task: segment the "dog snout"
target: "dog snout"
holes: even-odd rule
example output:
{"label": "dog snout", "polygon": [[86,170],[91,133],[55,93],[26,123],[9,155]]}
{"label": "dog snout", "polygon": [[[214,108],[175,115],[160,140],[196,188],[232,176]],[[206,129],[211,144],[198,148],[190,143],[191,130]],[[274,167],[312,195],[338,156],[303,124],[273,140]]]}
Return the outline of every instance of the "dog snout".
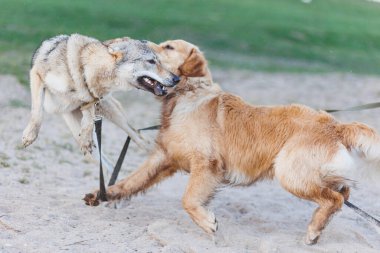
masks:
{"label": "dog snout", "polygon": [[172,79],[173,85],[175,85],[179,83],[181,79],[179,79],[181,78],[176,75],[173,75]]}

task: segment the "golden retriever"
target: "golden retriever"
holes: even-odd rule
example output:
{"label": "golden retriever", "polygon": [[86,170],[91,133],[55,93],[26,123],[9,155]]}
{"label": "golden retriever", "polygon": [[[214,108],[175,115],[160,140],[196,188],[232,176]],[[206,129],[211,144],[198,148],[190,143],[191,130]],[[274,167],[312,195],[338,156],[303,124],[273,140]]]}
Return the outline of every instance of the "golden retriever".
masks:
{"label": "golden retriever", "polygon": [[[125,199],[144,191],[179,170],[183,170],[191,174],[183,199],[183,207],[197,224],[208,233],[217,231],[217,222],[213,213],[204,208],[217,189],[221,184],[250,185],[259,180],[277,178],[284,189],[300,198],[316,202],[319,206],[314,213],[308,227],[305,241],[308,245],[316,243],[329,218],[342,207],[344,200],[348,199],[350,182],[347,172],[357,170],[359,160],[371,163],[378,162],[380,157],[380,139],[374,130],[361,123],[342,124],[327,113],[299,105],[277,106],[253,106],[246,103],[239,97],[222,91],[218,85],[213,82],[204,57],[197,47],[185,41],[178,40],[161,43],[157,49],[162,63],[171,71],[181,77],[181,82],[162,99],[162,126],[157,137],[155,149],[142,166],[128,177],[107,189],[108,200]],[[97,192],[85,196],[85,200],[88,205],[98,205]]]}

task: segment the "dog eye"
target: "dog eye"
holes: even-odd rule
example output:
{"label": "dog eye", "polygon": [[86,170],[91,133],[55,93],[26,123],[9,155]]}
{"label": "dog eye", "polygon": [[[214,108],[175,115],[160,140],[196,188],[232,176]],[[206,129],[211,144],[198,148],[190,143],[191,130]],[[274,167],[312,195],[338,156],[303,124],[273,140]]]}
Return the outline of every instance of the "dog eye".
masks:
{"label": "dog eye", "polygon": [[167,45],[163,48],[170,50],[174,50],[174,49],[171,45]]}
{"label": "dog eye", "polygon": [[151,64],[156,64],[156,61],[153,59],[147,61]]}

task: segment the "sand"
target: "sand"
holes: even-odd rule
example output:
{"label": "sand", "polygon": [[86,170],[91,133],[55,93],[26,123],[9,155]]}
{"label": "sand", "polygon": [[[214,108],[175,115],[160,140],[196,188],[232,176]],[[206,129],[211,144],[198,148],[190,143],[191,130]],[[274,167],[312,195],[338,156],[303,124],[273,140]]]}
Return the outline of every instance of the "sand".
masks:
{"label": "sand", "polygon": [[[84,195],[98,187],[98,169],[96,164],[86,162],[62,119],[56,115],[45,114],[41,131],[37,141],[26,149],[20,147],[22,131],[28,121],[30,101],[29,91],[22,87],[13,76],[0,76],[0,252],[297,252],[380,252],[380,235],[373,226],[346,207],[336,214],[322,235],[318,244],[313,246],[307,246],[302,242],[307,226],[316,204],[298,199],[282,189],[276,181],[265,181],[246,188],[223,187],[209,206],[215,213],[219,223],[219,230],[214,238],[207,235],[193,223],[181,206],[181,199],[188,177],[180,173],[144,194],[124,203],[116,209],[104,206],[88,207],[81,200]],[[216,81],[226,90],[239,95],[251,103],[258,104],[276,104],[301,103],[317,108],[340,108],[370,102],[380,101],[380,78],[347,74],[274,74],[237,71],[222,71],[215,68],[213,72]],[[127,111],[133,125],[138,128],[159,123],[159,104],[152,95],[141,91],[117,94]],[[359,184],[358,188],[352,190],[351,201],[375,216],[380,217],[380,186],[366,183]],[[127,135],[108,122],[104,122],[104,150],[111,159],[115,160]],[[335,114],[342,121],[362,121],[380,130],[379,110]],[[126,176],[138,167],[147,156],[132,143],[120,176]],[[143,134],[153,139],[156,131]]]}

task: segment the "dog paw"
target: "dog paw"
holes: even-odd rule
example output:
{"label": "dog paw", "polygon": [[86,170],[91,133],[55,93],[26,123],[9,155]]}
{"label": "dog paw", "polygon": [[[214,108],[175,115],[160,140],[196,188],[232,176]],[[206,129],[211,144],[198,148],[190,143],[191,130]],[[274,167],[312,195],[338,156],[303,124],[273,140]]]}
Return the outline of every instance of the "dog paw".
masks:
{"label": "dog paw", "polygon": [[28,125],[26,129],[24,130],[22,140],[22,145],[23,147],[27,147],[28,146],[34,142],[38,135],[38,130],[34,127],[32,127]]}
{"label": "dog paw", "polygon": [[308,232],[306,236],[304,241],[306,245],[312,245],[316,244],[319,238],[320,234],[320,231],[319,233],[317,232]]}
{"label": "dog paw", "polygon": [[106,194],[106,201],[102,201],[99,197],[99,190],[95,191],[96,192],[86,194],[84,198],[82,199],[84,200],[86,205],[93,206],[97,206],[102,202],[107,202],[106,206],[107,205],[110,206],[119,204],[119,202],[126,199],[121,193],[118,187],[112,186],[107,189]]}
{"label": "dog paw", "polygon": [[202,228],[204,230],[209,234],[212,234],[216,232],[218,228],[218,223],[215,216],[213,212],[209,211],[208,211],[206,216],[205,219],[200,220],[198,223]]}
{"label": "dog paw", "polygon": [[81,146],[81,150],[85,156],[88,154],[92,154],[93,148],[94,146],[95,148],[95,145],[93,141],[94,140],[87,140],[85,141],[81,141],[80,148]]}
{"label": "dog paw", "polygon": [[100,202],[97,196],[98,196],[98,192],[94,192],[96,193],[90,193],[86,194],[84,198],[82,199],[84,200],[86,205],[93,206],[97,206],[101,203]]}

